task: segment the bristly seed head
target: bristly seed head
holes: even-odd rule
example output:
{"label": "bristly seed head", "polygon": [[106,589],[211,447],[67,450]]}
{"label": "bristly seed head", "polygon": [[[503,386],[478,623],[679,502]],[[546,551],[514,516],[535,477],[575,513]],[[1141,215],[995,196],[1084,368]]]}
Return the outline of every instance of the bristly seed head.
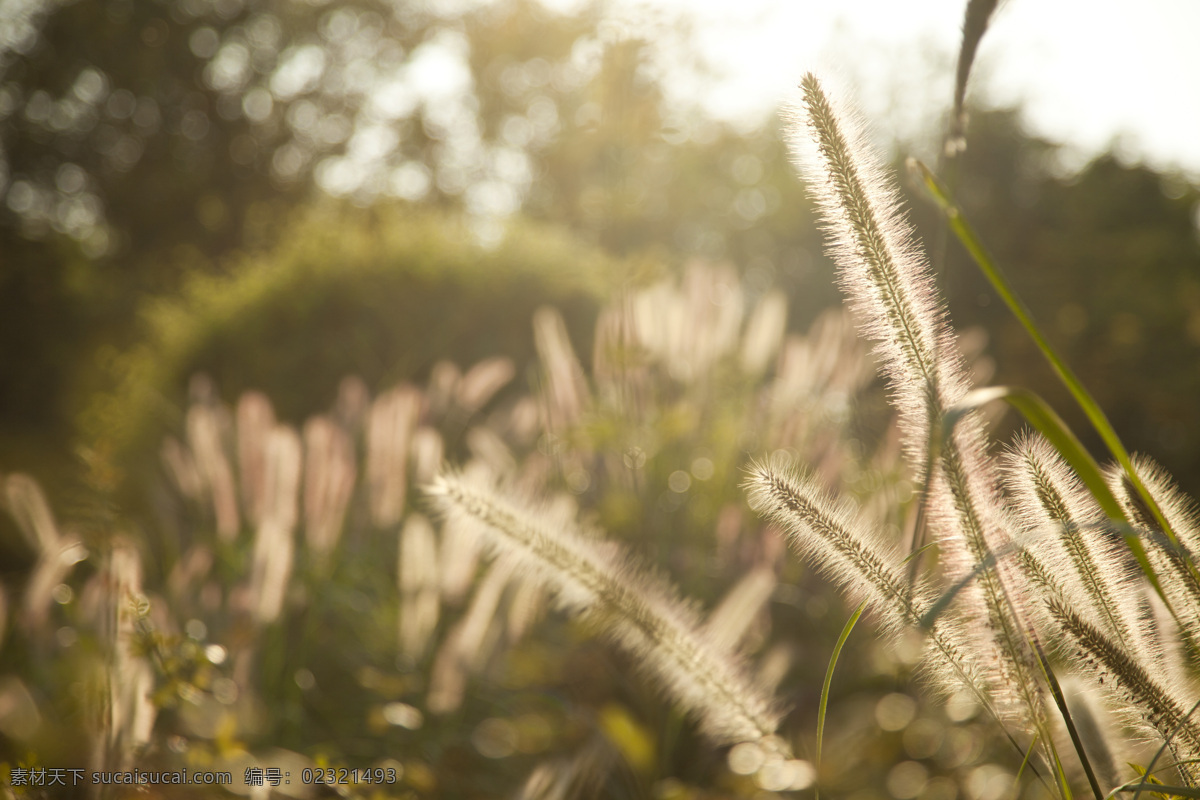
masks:
{"label": "bristly seed head", "polygon": [[637,566],[611,542],[602,544],[581,532],[568,520],[547,518],[544,513],[506,501],[488,484],[452,474],[442,474],[425,490],[447,517],[447,525],[472,525],[495,552],[511,559],[533,579],[553,589],[562,608],[587,617],[616,643],[631,653],[680,705],[695,714],[707,734],[718,743],[758,742],[782,757],[788,757],[774,733],[781,714],[772,699],[749,678],[738,660],[705,632],[694,609],[679,599],[673,587]]}

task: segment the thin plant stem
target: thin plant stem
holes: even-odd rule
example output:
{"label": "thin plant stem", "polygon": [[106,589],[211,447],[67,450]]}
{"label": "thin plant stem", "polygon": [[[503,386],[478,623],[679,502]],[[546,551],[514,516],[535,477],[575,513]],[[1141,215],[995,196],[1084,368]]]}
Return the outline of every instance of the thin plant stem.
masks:
{"label": "thin plant stem", "polygon": [[1072,718],[1060,685],[1054,672],[1039,641],[1033,637],[1033,645],[1044,676],[1050,688],[1054,700],[1062,716],[1072,742],[1078,755],[1088,781],[1096,800],[1103,800],[1103,795],[1087,754]]}
{"label": "thin plant stem", "polygon": [[818,713],[814,766],[818,777],[814,790],[814,800],[819,800],[819,780],[824,727],[831,683],[835,668],[842,650],[851,632],[867,606],[868,600],[863,600],[847,621],[838,639],[832,652],[825,676],[822,688]]}

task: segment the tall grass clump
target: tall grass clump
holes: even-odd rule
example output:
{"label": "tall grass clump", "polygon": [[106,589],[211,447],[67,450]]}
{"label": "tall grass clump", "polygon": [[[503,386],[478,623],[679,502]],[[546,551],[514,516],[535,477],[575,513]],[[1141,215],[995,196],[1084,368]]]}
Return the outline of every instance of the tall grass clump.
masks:
{"label": "tall grass clump", "polygon": [[[914,464],[923,465],[931,434],[941,428],[948,411],[963,399],[969,386],[943,310],[932,285],[928,264],[913,243],[911,229],[899,214],[896,190],[886,183],[847,114],[837,111],[815,76],[809,74],[802,83],[807,126],[816,149],[807,154],[809,183],[822,214],[843,283],[866,335],[875,342],[901,418],[907,452]],[[996,710],[1025,729],[1045,736],[1043,700],[1036,681],[1034,660],[1026,641],[1017,578],[995,554],[1009,548],[1013,525],[987,477],[993,470],[979,420],[968,414],[941,443],[929,474],[917,474],[926,483],[930,525],[938,538],[949,579],[960,580],[979,565],[984,565],[957,608],[971,628],[982,633],[978,648],[989,668]]]}
{"label": "tall grass clump", "polygon": [[[811,74],[792,118],[796,155],[820,213],[852,315],[828,311],[803,335],[788,332],[786,297],[742,282],[731,267],[693,263],[672,279],[624,288],[598,312],[590,353],[579,353],[562,312],[539,306],[527,331],[536,359],[524,376],[514,360],[494,355],[467,367],[437,359],[410,382],[373,387],[357,376],[342,379],[330,408],[301,420],[254,388],[227,404],[212,378],[192,377],[189,399],[134,487],[147,501],[84,529],[58,519],[36,483],[22,474],[3,475],[1,500],[26,567],[4,573],[0,602],[0,761],[25,771],[40,763],[101,769],[227,769],[244,795],[252,771],[371,770],[372,779],[336,783],[341,797],[755,797],[809,790],[928,798],[1199,793],[1200,510],[1152,459],[1122,456],[1103,472],[1040,399],[1007,387],[975,390],[968,337],[955,332],[893,185],[852,113]],[[1025,411],[1035,429],[995,448],[981,406],[1003,396]],[[972,54],[997,3],[971,2],[966,26]],[[879,626],[877,643],[851,635],[862,614]],[[915,670],[931,689],[931,700],[909,696],[907,678]],[[971,59],[965,45],[955,106],[960,111]],[[829,586],[856,608],[843,626]],[[164,433],[137,415],[138,440]]]}
{"label": "tall grass clump", "polygon": [[[1200,721],[1192,713],[1197,692],[1194,641],[1196,597],[1192,542],[1167,537],[1133,485],[1142,480],[1176,532],[1196,530],[1195,507],[1151,461],[1135,460],[1137,476],[1113,466],[1109,482],[1129,521],[1112,519],[1054,446],[1037,434],[1022,437],[998,460],[991,453],[944,308],[900,208],[897,191],[870,152],[857,122],[811,73],[802,82],[803,105],[794,113],[794,142],[804,176],[819,207],[842,284],[863,334],[872,340],[901,422],[909,467],[923,486],[917,528],[927,524],[937,545],[936,564],[924,574],[856,518],[853,508],[824,494],[808,477],[771,460],[752,469],[746,482],[753,507],[782,526],[800,555],[834,576],[854,599],[875,608],[886,632],[912,626],[927,631],[926,671],[934,686],[951,692],[964,689],[980,700],[1024,760],[1064,797],[1083,786],[1102,796],[1093,761],[1111,762],[1111,751],[1135,760],[1129,747],[1139,741],[1163,747],[1173,757],[1155,765],[1188,787],[1196,785]],[[1076,672],[1122,721],[1108,731],[1078,724],[1065,699],[1058,673]],[[1130,527],[1149,552],[1153,571],[1142,569],[1120,535]],[[1149,588],[1156,574],[1165,590],[1166,611]]]}

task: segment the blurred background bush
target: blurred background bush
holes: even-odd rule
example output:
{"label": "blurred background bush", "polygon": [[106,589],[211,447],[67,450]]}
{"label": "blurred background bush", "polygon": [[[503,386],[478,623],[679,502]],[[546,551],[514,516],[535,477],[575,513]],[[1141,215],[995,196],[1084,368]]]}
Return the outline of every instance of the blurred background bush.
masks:
{"label": "blurred background bush", "polygon": [[[725,284],[749,310],[768,297],[786,298],[788,330],[807,331],[840,297],[775,122],[757,128],[719,122],[669,96],[661,53],[668,47],[694,81],[707,75],[678,19],[639,31],[617,21],[598,3],[563,13],[529,0],[471,4],[233,0],[104,1],[21,5],[0,28],[0,468],[32,474],[96,554],[119,532],[139,544],[147,586],[163,587],[192,541],[212,543],[216,519],[172,496],[161,457],[164,438],[185,436],[189,404],[214,409],[260,389],[280,421],[295,427],[334,404],[343,376],[360,376],[365,397],[404,382],[434,387],[439,361],[470,365],[492,355],[512,358],[514,381],[495,402],[507,408],[541,385],[531,321],[537,307],[554,305],[589,377],[596,315],[625,288],[672,276],[699,262],[731,265]],[[977,111],[957,174],[959,198],[1013,281],[1132,448],[1152,451],[1188,490],[1200,485],[1200,371],[1189,368],[1200,354],[1200,246],[1195,226],[1196,186],[1107,154],[1067,174],[1053,145],[1025,132],[1018,110]],[[399,747],[424,753],[408,789],[432,793],[489,759],[485,720],[507,720],[501,741],[542,737],[540,701],[489,699],[409,740],[376,718],[388,701],[419,709],[426,675],[430,663],[396,665],[394,623],[363,610],[396,605],[395,541],[305,579],[317,598],[297,640],[279,628],[262,650],[290,670],[267,696],[280,719],[247,727],[246,740],[363,764]],[[549,482],[709,604],[762,554],[756,551],[713,565],[723,505],[738,506],[736,465],[767,443],[734,414],[781,365],[741,384],[711,373],[690,385],[677,373],[647,403],[663,412],[639,429],[609,409],[555,433],[589,457],[630,458],[627,438],[655,435],[664,455],[648,484],[602,491],[565,466]],[[907,695],[905,655],[874,653],[863,637],[845,657],[852,666],[830,724],[828,752],[858,752],[874,769],[855,776],[856,759],[833,769],[865,796],[950,797],[970,780],[988,786],[990,745],[962,707],[925,708]],[[986,329],[997,382],[1028,385],[1049,398],[1091,447],[1087,428],[962,252],[939,231],[932,208],[914,201],[913,219],[933,253],[956,325]],[[812,644],[785,684],[806,732],[821,671],[845,614],[821,582],[780,565],[770,623]],[[538,687],[543,667],[586,695],[598,670],[612,681],[582,707],[608,709],[609,692],[645,692],[623,684],[624,665],[567,625],[517,655],[510,672]],[[63,643],[52,632],[84,624],[64,617],[47,637],[3,650],[4,672],[28,677],[34,702],[57,704],[58,723],[38,734],[48,756],[65,758],[83,738],[49,744],[48,732],[68,729],[80,705],[53,691],[87,660],[55,662]],[[149,643],[175,654],[158,686],[212,685],[189,620],[217,633],[231,607],[223,600],[203,612],[162,601],[182,617],[143,625]],[[837,425],[844,464],[868,463],[887,448],[887,419],[877,387],[857,387]],[[633,795],[649,786],[664,798],[724,779],[688,764],[707,746],[690,740],[638,777],[637,733],[624,738]],[[0,529],[11,609],[43,554],[6,519]],[[675,482],[698,480],[697,459],[710,460],[722,489],[705,503],[673,504]],[[663,706],[649,720],[599,714],[607,727],[685,735]],[[214,549],[221,592],[237,581],[252,555],[246,547]],[[526,760],[502,770],[514,787],[541,756],[575,757],[566,745],[523,751]],[[879,470],[829,468],[868,495],[882,485]],[[325,692],[319,723],[299,699],[313,674]],[[319,625],[363,649],[339,654],[316,644]],[[444,432],[449,453],[471,454],[460,419]],[[111,567],[88,562],[65,585],[74,592]],[[6,757],[24,757],[29,741],[3,727]],[[703,421],[716,442],[692,442],[685,434]],[[447,794],[488,794],[484,778]],[[552,731],[569,730],[571,714],[554,710]],[[185,734],[164,722],[162,745]],[[538,453],[537,437],[511,446]],[[650,702],[621,695],[625,710]],[[331,663],[304,666],[313,652]]]}
{"label": "blurred background bush", "polygon": [[[54,488],[77,466],[74,441],[79,413],[113,380],[112,361],[159,332],[139,310],[172,299],[197,277],[249,272],[248,264],[287,261],[297,224],[313,237],[380,202],[402,217],[421,209],[462,216],[479,241],[496,242],[505,227],[524,218],[546,224],[616,259],[652,260],[668,268],[696,256],[737,264],[753,292],[784,288],[798,326],[837,300],[801,188],[788,167],[776,125],[731,127],[667,96],[662,50],[674,52],[672,80],[683,70],[701,82],[706,72],[680,20],[668,19],[641,33],[588,4],[567,15],[524,0],[461,6],[373,3],[115,2],[29,4],[3,32],[2,127],[5,203],[0,212],[4,256],[0,349],[0,468],[32,469]],[[1104,156],[1065,176],[1054,145],[1024,134],[1017,112],[976,112],[959,178],[962,200],[1039,318],[1045,321],[1133,447],[1155,449],[1186,485],[1195,485],[1200,469],[1194,370],[1167,369],[1200,353],[1195,189],[1182,178]],[[1062,399],[955,245],[940,248],[950,303],[960,324],[987,323],[1002,380],[1025,383]],[[916,202],[915,219],[928,242],[939,242],[930,209]],[[326,348],[344,334],[336,321],[314,317],[309,330],[329,328]],[[355,220],[345,234],[352,238],[369,223]],[[328,394],[321,382],[308,409]],[[930,147],[910,142],[896,152]],[[528,315],[513,314],[514,331]]]}

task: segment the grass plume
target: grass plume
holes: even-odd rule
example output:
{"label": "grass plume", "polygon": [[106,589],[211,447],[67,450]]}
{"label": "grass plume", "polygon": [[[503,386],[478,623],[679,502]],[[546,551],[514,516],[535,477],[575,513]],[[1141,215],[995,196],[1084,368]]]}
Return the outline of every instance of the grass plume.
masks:
{"label": "grass plume", "polygon": [[[1177,762],[1200,757],[1200,724],[1187,716],[1188,704],[1179,696],[1176,689],[1153,676],[1130,655],[1120,642],[1114,640],[1076,611],[1056,601],[1050,601],[1050,609],[1069,637],[1075,649],[1068,651],[1097,682],[1121,700],[1131,723],[1148,727],[1164,739],[1169,740]],[[1190,781],[1195,777],[1190,767],[1180,766],[1185,779]]]}
{"label": "grass plume", "polygon": [[[987,453],[984,432],[975,412],[961,416],[948,434],[942,437],[944,416],[964,398],[969,385],[955,341],[933,284],[928,263],[913,241],[912,229],[901,213],[898,192],[865,142],[861,127],[827,95],[818,79],[810,73],[802,79],[803,111],[796,115],[800,132],[793,137],[810,190],[817,203],[841,281],[865,335],[873,340],[900,416],[909,462],[925,482],[931,527],[935,531],[952,580],[960,579],[985,564],[962,594],[964,610],[979,632],[980,663],[990,664],[992,692],[1000,710],[1048,744],[1042,688],[1026,637],[1021,600],[1011,562],[992,555],[1010,549],[1013,523],[999,497],[995,469]],[[937,456],[928,475],[920,474],[933,436],[939,436]]]}
{"label": "grass plume", "polygon": [[[1006,477],[1013,508],[1019,511],[1025,529],[1024,538],[1027,549],[1035,551],[1047,570],[1056,577],[1064,600],[1068,594],[1075,608],[1092,609],[1101,627],[1117,640],[1141,641],[1141,601],[1128,556],[1100,508],[1062,458],[1044,438],[1027,436],[1019,439],[1006,460]],[[1151,651],[1149,643],[1142,640],[1140,650]]]}
{"label": "grass plume", "polygon": [[426,491],[450,523],[476,526],[494,552],[513,558],[530,577],[552,587],[562,608],[585,616],[636,657],[681,706],[695,715],[710,738],[721,743],[758,742],[778,751],[779,745],[774,736],[780,713],[771,699],[748,678],[741,666],[725,650],[707,638],[693,609],[679,600],[670,586],[637,568],[613,544],[597,542],[566,521],[513,505],[484,483],[449,473],[441,475]]}
{"label": "grass plume", "polygon": [[1181,533],[1179,543],[1170,540],[1155,522],[1156,517],[1144,502],[1126,473],[1115,465],[1109,469],[1107,476],[1113,493],[1137,531],[1146,541],[1147,556],[1156,573],[1162,577],[1161,582],[1167,599],[1177,621],[1189,655],[1194,664],[1200,665],[1200,584],[1195,567],[1194,551],[1186,543],[1195,541],[1196,519],[1193,503],[1181,493],[1156,463],[1142,456],[1136,456],[1132,461],[1135,471],[1174,528]]}
{"label": "grass plume", "polygon": [[[919,626],[936,599],[931,588],[921,582],[910,584],[897,551],[862,523],[847,502],[835,500],[810,476],[798,474],[778,463],[760,463],[752,466],[745,485],[751,507],[785,531],[794,551],[843,587],[853,602],[865,602],[890,634]],[[991,707],[988,691],[971,653],[960,644],[963,634],[947,614],[936,618],[929,633],[929,646],[934,657],[929,663],[930,676],[947,694],[964,687],[982,706]]]}

